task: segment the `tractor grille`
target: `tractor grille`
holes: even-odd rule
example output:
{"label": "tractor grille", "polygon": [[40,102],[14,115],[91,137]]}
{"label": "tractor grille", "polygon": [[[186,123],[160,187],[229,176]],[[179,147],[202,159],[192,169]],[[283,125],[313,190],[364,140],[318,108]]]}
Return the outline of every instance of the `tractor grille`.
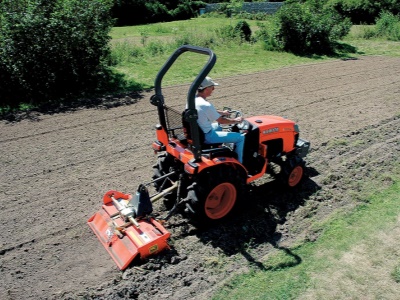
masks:
{"label": "tractor grille", "polygon": [[180,112],[170,107],[164,106],[166,121],[167,127],[167,131],[170,138],[176,138],[182,141],[186,139],[184,132],[182,120],[182,112]]}

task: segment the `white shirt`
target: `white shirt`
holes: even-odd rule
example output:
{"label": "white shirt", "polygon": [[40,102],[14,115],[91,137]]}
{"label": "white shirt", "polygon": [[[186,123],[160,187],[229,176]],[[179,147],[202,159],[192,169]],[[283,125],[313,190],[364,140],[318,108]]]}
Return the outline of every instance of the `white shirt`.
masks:
{"label": "white shirt", "polygon": [[204,133],[208,133],[212,128],[212,123],[217,120],[220,116],[220,115],[212,104],[203,98],[199,96],[195,98],[195,106],[198,112],[198,121],[197,119],[198,124],[203,131]]}

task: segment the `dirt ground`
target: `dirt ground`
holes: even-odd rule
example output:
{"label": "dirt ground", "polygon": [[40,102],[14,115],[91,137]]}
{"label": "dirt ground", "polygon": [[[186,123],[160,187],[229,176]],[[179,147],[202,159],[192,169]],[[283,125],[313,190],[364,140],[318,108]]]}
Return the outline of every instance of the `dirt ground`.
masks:
{"label": "dirt ground", "polygon": [[[103,193],[112,189],[133,193],[140,183],[149,182],[156,159],[150,145],[155,139],[154,125],[158,122],[155,107],[148,102],[152,91],[137,95],[128,95],[120,99],[107,98],[108,102],[89,108],[68,110],[62,113],[44,114],[33,112],[18,122],[1,121],[0,126],[1,165],[0,198],[0,299],[207,299],[234,275],[255,268],[264,268],[263,262],[275,248],[286,249],[290,254],[290,246],[298,240],[316,240],[319,233],[310,229],[311,223],[325,218],[339,209],[353,206],[363,201],[364,181],[376,182],[378,187],[392,184],[390,175],[399,164],[400,150],[400,59],[375,56],[345,61],[341,60],[293,67],[227,78],[215,78],[220,84],[211,99],[216,106],[229,106],[243,111],[246,116],[273,114],[284,116],[297,122],[300,126],[301,136],[311,142],[312,149],[307,158],[307,177],[297,190],[287,191],[266,176],[250,186],[247,207],[240,215],[216,228],[199,230],[177,214],[166,226],[171,232],[171,249],[140,264],[121,272],[87,225],[88,218],[100,209]],[[181,107],[187,95],[188,84],[164,88],[166,103],[171,106]],[[161,203],[155,205],[155,210],[163,214]],[[302,258],[296,257],[297,264]]]}

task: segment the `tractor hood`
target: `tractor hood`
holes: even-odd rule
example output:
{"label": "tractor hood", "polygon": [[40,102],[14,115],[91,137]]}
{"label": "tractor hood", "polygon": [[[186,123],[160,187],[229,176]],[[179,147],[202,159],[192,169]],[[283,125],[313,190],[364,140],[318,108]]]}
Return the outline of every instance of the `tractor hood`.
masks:
{"label": "tractor hood", "polygon": [[259,128],[261,134],[267,134],[279,132],[298,131],[297,126],[294,121],[278,116],[268,115],[263,116],[255,116],[246,118],[252,125]]}

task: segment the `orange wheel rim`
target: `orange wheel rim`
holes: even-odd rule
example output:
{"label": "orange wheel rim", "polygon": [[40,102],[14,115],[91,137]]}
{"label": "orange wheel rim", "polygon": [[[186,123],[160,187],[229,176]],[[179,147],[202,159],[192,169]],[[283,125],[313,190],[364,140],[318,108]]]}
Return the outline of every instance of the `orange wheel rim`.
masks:
{"label": "orange wheel rim", "polygon": [[205,212],[207,217],[211,219],[219,219],[227,215],[232,209],[236,201],[236,189],[234,185],[230,183],[223,183],[216,186],[208,195],[205,201]]}
{"label": "orange wheel rim", "polygon": [[303,175],[303,168],[300,166],[296,166],[292,171],[289,176],[289,180],[288,181],[289,186],[293,187],[297,185],[300,181]]}

